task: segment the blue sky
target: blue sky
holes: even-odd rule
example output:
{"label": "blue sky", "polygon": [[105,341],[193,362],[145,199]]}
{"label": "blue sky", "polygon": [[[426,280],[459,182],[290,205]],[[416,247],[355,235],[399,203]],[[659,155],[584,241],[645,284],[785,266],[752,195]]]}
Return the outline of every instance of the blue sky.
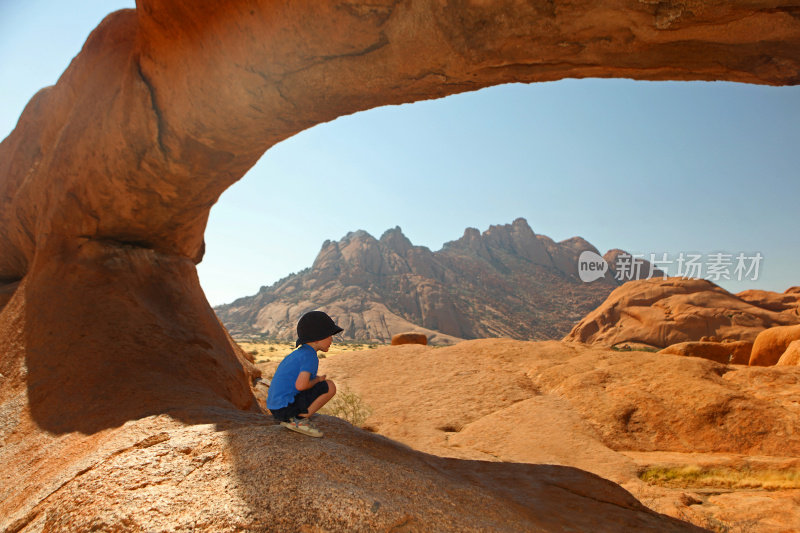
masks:
{"label": "blue sky", "polygon": [[[215,305],[252,293],[286,275],[311,265],[324,239],[339,239],[349,231],[364,229],[376,236],[398,224],[413,243],[439,249],[444,242],[460,237],[466,227],[486,228],[525,216],[534,231],[559,241],[579,234],[603,252],[613,247],[675,259],[682,252],[708,256],[713,253],[763,255],[758,278],[717,282],[733,292],[751,288],[781,291],[800,282],[800,237],[797,208],[800,191],[800,89],[724,83],[659,83],[624,80],[566,80],[555,83],[501,86],[439,100],[375,109],[318,125],[270,149],[242,180],[225,192],[213,209],[206,234],[207,254],[198,271],[210,302]],[[104,14],[133,2],[91,1],[80,6],[31,0],[17,5],[0,3],[0,138],[10,133],[24,105],[39,88],[54,83]]]}

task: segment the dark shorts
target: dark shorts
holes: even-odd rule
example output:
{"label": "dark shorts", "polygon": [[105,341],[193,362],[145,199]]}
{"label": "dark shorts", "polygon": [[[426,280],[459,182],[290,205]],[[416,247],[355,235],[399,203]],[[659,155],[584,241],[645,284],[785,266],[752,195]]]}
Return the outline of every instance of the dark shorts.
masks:
{"label": "dark shorts", "polygon": [[292,403],[285,407],[278,409],[270,410],[273,417],[279,421],[287,421],[301,414],[306,414],[310,405],[319,397],[329,391],[327,380],[314,385],[312,388],[299,392]]}

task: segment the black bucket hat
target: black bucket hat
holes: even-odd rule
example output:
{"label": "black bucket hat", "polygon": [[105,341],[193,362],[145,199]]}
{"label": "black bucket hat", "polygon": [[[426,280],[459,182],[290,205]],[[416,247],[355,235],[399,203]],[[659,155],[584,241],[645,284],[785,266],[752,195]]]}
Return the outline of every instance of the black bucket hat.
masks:
{"label": "black bucket hat", "polygon": [[339,333],[343,331],[343,328],[339,327],[327,314],[321,311],[312,311],[303,315],[299,320],[297,326],[297,332],[298,338],[296,342],[296,346],[310,342],[321,340]]}

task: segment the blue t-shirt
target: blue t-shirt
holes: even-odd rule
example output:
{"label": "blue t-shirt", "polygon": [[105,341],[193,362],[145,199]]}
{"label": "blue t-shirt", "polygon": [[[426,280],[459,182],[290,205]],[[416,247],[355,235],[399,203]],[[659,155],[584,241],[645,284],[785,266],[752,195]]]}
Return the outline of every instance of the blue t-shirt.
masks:
{"label": "blue t-shirt", "polygon": [[301,371],[310,372],[310,379],[314,379],[317,375],[319,360],[315,350],[307,344],[303,344],[283,359],[277,368],[270,384],[267,400],[267,408],[271,410],[283,408],[292,403],[299,391],[295,388],[295,383]]}

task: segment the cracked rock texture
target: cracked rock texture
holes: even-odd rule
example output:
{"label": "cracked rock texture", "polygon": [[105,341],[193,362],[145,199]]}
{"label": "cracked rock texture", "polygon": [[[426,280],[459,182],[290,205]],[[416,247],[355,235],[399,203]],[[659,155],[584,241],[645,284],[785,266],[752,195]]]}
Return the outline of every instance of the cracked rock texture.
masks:
{"label": "cracked rock texture", "polygon": [[[387,1],[277,2],[242,0],[215,2],[140,0],[136,9],[112,13],[97,28],[55,86],[41,90],[30,101],[13,132],[0,145],[0,406],[3,428],[4,496],[0,516],[20,527],[85,528],[137,529],[143,508],[123,512],[128,487],[158,479],[160,470],[110,469],[128,455],[118,455],[70,481],[79,470],[90,467],[94,449],[132,421],[165,413],[184,424],[207,420],[212,412],[258,411],[249,385],[255,372],[224,331],[203,296],[194,266],[203,256],[203,233],[211,205],[274,144],[312,125],[372,107],[438,97],[506,82],[530,82],[589,76],[665,80],[724,80],[781,85],[800,83],[800,5],[782,0],[756,0],[745,3],[703,2],[473,2]],[[106,474],[108,508],[120,510],[118,516],[98,511],[101,522],[88,524],[74,509],[90,509],[87,493],[96,472]],[[567,477],[555,482],[575,494],[586,480]],[[501,512],[528,513],[524,504],[510,496]],[[153,520],[172,511],[146,502]],[[10,442],[25,442],[28,452],[12,455]],[[388,498],[391,483],[368,489]],[[198,515],[205,502],[199,497],[188,507]],[[247,515],[232,503],[231,521]],[[553,517],[554,522],[573,519],[572,511]],[[406,518],[396,518],[398,527],[415,528]],[[448,482],[448,469],[437,466],[442,483]],[[150,454],[164,443],[134,450]],[[442,508],[451,521],[461,513]],[[43,454],[56,456],[34,468]],[[337,524],[320,515],[319,524]],[[166,422],[158,432],[175,429]]]}

